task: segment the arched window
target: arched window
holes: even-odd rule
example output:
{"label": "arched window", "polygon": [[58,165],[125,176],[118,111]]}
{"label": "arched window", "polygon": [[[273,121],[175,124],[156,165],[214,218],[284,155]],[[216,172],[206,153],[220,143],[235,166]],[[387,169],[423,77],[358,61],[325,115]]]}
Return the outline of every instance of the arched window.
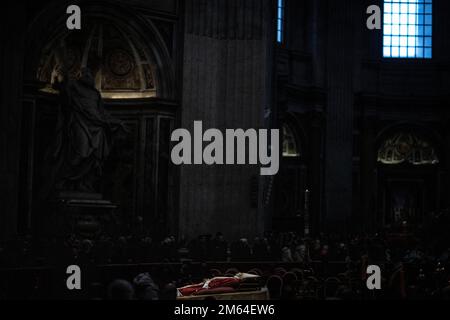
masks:
{"label": "arched window", "polygon": [[379,149],[378,154],[378,162],[385,164],[392,165],[404,163],[409,163],[415,165],[438,164],[439,160],[435,150],[431,143],[422,136],[412,133],[398,133],[386,139]]}
{"label": "arched window", "polygon": [[296,137],[294,132],[290,126],[284,123],[283,128],[283,157],[298,157],[301,155],[300,154]]}
{"label": "arched window", "polygon": [[428,59],[432,58],[432,0],[384,0],[384,17],[383,40],[383,57],[388,58],[424,58]]}

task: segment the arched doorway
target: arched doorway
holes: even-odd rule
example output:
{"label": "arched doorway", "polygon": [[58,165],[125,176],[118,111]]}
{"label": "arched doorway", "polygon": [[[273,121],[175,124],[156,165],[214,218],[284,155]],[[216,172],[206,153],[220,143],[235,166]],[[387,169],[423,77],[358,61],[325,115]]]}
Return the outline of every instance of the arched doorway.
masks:
{"label": "arched doorway", "polygon": [[52,85],[54,72],[60,63],[56,53],[64,42],[65,57],[70,76],[76,79],[81,69],[96,63],[100,65],[99,71],[96,75],[96,86],[103,98],[105,107],[112,116],[121,120],[127,127],[129,132],[116,137],[113,149],[105,166],[100,188],[104,197],[118,205],[116,214],[123,229],[132,228],[138,222],[143,222],[145,232],[155,237],[160,237],[177,231],[174,198],[174,174],[169,160],[170,134],[174,126],[178,104],[175,100],[174,69],[172,60],[163,37],[150,19],[128,9],[111,5],[101,6],[97,4],[83,5],[83,23],[81,31],[68,31],[60,16],[58,8],[49,8],[41,13],[30,27],[30,40],[25,72],[25,86],[23,140],[23,158],[24,168],[22,182],[24,186],[19,217],[19,226],[21,230],[33,229],[41,218],[42,213],[38,208],[40,187],[44,178],[42,170],[46,148],[52,137],[59,105],[57,92]]}
{"label": "arched doorway", "polygon": [[304,221],[303,220],[305,195],[307,175],[304,150],[301,146],[301,141],[299,131],[294,121],[285,121],[282,125],[282,141],[281,164],[279,172],[275,179],[275,193],[274,206],[273,229],[277,231],[289,231],[302,230]]}
{"label": "arched doorway", "polygon": [[378,205],[379,211],[377,219],[380,226],[385,227],[394,227],[404,225],[418,227],[427,221],[431,213],[439,210],[440,200],[440,154],[436,143],[430,136],[418,130],[408,129],[401,129],[384,136],[378,147],[377,160],[378,184]]}

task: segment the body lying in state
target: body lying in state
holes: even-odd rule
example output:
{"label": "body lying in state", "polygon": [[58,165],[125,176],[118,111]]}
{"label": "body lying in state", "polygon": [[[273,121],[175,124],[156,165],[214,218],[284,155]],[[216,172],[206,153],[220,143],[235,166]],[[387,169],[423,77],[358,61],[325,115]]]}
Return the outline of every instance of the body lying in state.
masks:
{"label": "body lying in state", "polygon": [[180,288],[178,288],[178,296],[205,295],[212,294],[231,293],[236,291],[236,290],[243,281],[249,281],[254,280],[258,282],[259,276],[245,273],[239,273],[232,277],[215,277],[198,284],[190,285]]}

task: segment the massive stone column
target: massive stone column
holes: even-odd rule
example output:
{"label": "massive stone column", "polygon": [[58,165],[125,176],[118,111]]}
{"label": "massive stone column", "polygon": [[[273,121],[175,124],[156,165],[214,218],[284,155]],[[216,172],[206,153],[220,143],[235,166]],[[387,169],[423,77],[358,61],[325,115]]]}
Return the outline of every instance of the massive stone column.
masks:
{"label": "massive stone column", "polygon": [[442,205],[444,209],[450,208],[450,119],[450,115],[447,115],[446,125],[446,129],[444,131],[445,142],[444,143],[444,154],[445,164],[443,164],[444,170],[445,170],[445,174],[443,184],[444,187],[441,196],[445,199],[442,201]]}
{"label": "massive stone column", "polygon": [[[183,83],[181,126],[193,132],[193,121],[198,120],[203,121],[203,129],[216,128],[221,130],[239,128],[264,128],[264,111],[270,104],[272,66],[271,49],[273,42],[271,0],[186,0],[185,5],[185,19]],[[224,232],[227,237],[252,236],[264,231],[266,219],[263,212],[261,183],[256,191],[260,196],[257,204],[252,201],[255,185],[254,181],[266,181],[259,177],[259,166],[228,166],[218,165],[209,167],[204,165],[196,166],[180,167],[180,206],[179,215],[180,237],[191,237],[206,233]]]}
{"label": "massive stone column", "polygon": [[310,209],[311,217],[312,233],[316,233],[321,230],[322,220],[321,211],[322,213],[321,188],[322,174],[321,170],[322,164],[322,134],[322,121],[323,123],[322,115],[318,113],[312,113],[309,118],[310,124],[309,128],[310,132],[310,138],[309,161],[310,165],[309,172],[309,187],[311,192]]}
{"label": "massive stone column", "polygon": [[21,93],[22,89],[22,76],[24,33],[26,13],[24,7],[20,1],[11,3],[5,9],[1,9],[0,28],[0,75],[1,79],[0,94],[0,208],[0,238],[6,238],[14,235],[17,231],[17,225],[19,192],[20,134],[20,130],[22,113]]}
{"label": "massive stone column", "polygon": [[369,114],[365,114],[362,123],[362,128],[361,165],[361,212],[359,212],[357,217],[360,230],[365,231],[374,231],[377,223],[376,218],[377,217],[376,206],[374,202],[376,190],[376,179],[375,172],[377,164],[376,161],[377,154],[375,149],[376,145],[376,124],[377,118],[373,115]]}
{"label": "massive stone column", "polygon": [[352,213],[352,185],[353,115],[354,96],[353,87],[354,45],[354,27],[353,20],[355,14],[352,9],[354,1],[349,0],[328,1],[328,16],[329,22],[328,29],[327,78],[326,136],[325,140],[326,146],[325,176],[326,224],[332,229],[343,231]]}

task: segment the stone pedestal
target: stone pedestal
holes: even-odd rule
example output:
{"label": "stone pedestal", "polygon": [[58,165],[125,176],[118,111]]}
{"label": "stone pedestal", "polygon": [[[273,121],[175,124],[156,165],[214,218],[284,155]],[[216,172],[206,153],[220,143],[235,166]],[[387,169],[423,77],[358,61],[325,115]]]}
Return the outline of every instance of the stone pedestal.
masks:
{"label": "stone pedestal", "polygon": [[46,233],[56,236],[65,236],[71,234],[75,234],[83,237],[90,238],[102,231],[112,232],[115,224],[114,213],[117,206],[108,200],[104,200],[101,194],[80,193],[68,192],[62,192],[49,202],[49,214],[45,226]]}

